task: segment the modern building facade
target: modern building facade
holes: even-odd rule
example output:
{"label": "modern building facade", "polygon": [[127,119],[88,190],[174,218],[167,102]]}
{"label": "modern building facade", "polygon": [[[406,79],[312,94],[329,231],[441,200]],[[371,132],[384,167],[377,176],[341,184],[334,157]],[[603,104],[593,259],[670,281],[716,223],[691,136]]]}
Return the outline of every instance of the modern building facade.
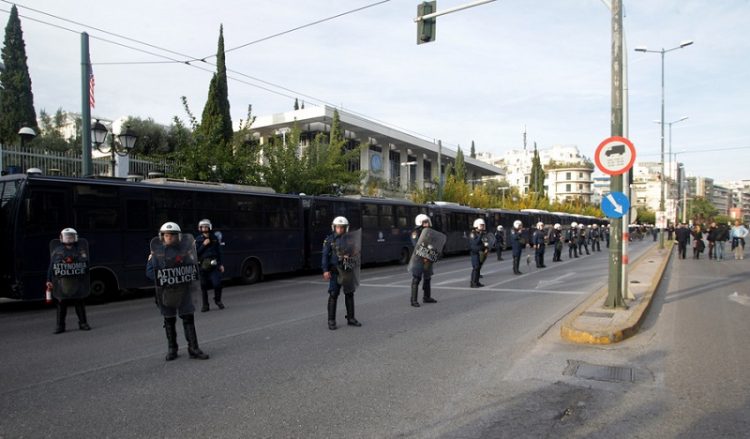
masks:
{"label": "modern building facade", "polygon": [[[365,171],[364,185],[373,185],[379,188],[379,195],[404,193],[416,188],[430,188],[439,181],[449,163],[455,163],[456,151],[446,147],[440,147],[438,143],[425,140],[403,131],[343,110],[338,110],[341,125],[350,147],[361,146],[359,162],[354,164],[354,169]],[[257,117],[252,126],[253,135],[259,139],[261,147],[273,138],[284,137],[296,123],[302,133],[300,147],[305,148],[318,133],[326,133],[330,131],[335,108],[329,106],[308,108],[270,115]],[[470,157],[466,153],[465,159],[468,181],[478,181],[484,178],[503,176],[503,170],[497,167]]]}

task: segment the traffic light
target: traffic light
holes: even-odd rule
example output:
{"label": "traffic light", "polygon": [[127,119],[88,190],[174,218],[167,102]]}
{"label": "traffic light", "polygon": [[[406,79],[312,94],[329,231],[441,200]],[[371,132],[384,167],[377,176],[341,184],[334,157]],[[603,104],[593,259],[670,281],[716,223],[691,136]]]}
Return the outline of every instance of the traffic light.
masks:
{"label": "traffic light", "polygon": [[[421,44],[434,41],[435,40],[436,24],[436,18],[430,18],[428,19],[420,19],[417,23],[417,44]],[[436,12],[436,1],[426,1],[419,4],[418,7],[417,16],[420,17]]]}

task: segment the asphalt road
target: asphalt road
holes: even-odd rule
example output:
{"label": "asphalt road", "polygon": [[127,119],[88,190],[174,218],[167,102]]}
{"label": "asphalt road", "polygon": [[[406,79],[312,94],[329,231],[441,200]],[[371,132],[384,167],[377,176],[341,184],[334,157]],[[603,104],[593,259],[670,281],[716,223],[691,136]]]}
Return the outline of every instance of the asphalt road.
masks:
{"label": "asphalt road", "polygon": [[[450,258],[437,263],[432,292],[439,304],[409,307],[409,276],[402,265],[364,269],[356,300],[361,329],[344,325],[343,296],[339,305],[339,330],[329,331],[326,324],[326,284],[319,275],[291,277],[225,290],[226,310],[197,313],[196,322],[201,347],[212,356],[208,361],[189,360],[179,326],[180,359],[165,363],[166,343],[159,314],[151,299],[144,298],[89,307],[90,333],[76,330],[53,336],[54,310],[0,305],[0,354],[0,437],[529,437],[586,435],[607,423],[607,415],[637,387],[650,398],[666,387],[682,389],[681,373],[686,358],[703,354],[689,341],[655,331],[664,319],[673,335],[692,330],[703,334],[704,347],[719,358],[701,357],[695,369],[731,365],[734,394],[738,399],[749,384],[747,347],[733,357],[725,351],[747,340],[735,338],[747,333],[750,308],[711,289],[716,285],[731,289],[741,282],[747,295],[747,261],[716,262],[716,269],[736,283],[717,283],[714,273],[704,274],[697,270],[710,262],[681,261],[689,283],[672,286],[680,300],[656,305],[654,315],[674,307],[673,317],[650,320],[646,330],[658,333],[624,346],[644,358],[658,357],[664,374],[646,373],[652,380],[641,379],[642,364],[614,351],[567,345],[559,341],[558,320],[607,281],[607,251],[553,264],[549,255],[546,270],[522,264],[523,276],[512,276],[510,260],[497,262],[493,254],[484,268],[484,289],[468,289],[469,256]],[[569,358],[603,362],[602,352],[609,363],[633,363],[639,379],[624,391],[622,383],[603,383],[561,374]],[[686,321],[678,308],[697,300],[717,300],[704,314],[700,303]],[[708,313],[731,313],[732,320],[718,327]],[[645,241],[631,245],[633,260],[653,243]],[[660,411],[650,411],[652,422],[673,422]],[[714,343],[705,333],[709,329],[722,332],[722,342]],[[590,401],[607,401],[602,410],[591,410]],[[727,406],[748,411],[746,399]],[[70,310],[67,327],[76,329],[74,313]],[[745,422],[738,412],[727,417],[737,423]],[[715,390],[708,381],[700,398]],[[632,413],[616,411],[619,419]]]}

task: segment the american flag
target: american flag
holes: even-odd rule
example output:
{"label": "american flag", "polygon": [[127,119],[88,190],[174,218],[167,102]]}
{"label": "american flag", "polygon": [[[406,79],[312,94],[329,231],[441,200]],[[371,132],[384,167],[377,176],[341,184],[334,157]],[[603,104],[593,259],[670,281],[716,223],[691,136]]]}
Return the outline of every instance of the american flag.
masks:
{"label": "american flag", "polygon": [[95,108],[95,97],[94,93],[95,85],[95,79],[93,71],[93,69],[89,63],[89,103],[91,108]]}

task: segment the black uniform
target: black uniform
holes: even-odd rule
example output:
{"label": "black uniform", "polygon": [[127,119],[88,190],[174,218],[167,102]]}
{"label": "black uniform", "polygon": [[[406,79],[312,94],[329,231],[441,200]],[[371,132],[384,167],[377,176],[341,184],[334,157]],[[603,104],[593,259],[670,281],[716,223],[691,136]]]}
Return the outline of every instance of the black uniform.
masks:
{"label": "black uniform", "polygon": [[[424,280],[423,287],[423,303],[436,303],[437,301],[431,297],[431,277],[433,273],[433,263],[426,259],[418,258],[412,271],[411,298],[411,305],[415,307],[419,307],[418,296],[418,290],[419,284],[422,279]],[[420,236],[424,228],[421,226],[417,226],[413,231],[411,235],[412,245],[416,248]]]}
{"label": "black uniform", "polygon": [[574,258],[572,257],[578,258],[578,248],[577,229],[570,227],[566,232],[566,241],[569,247],[569,258]]}
{"label": "black uniform", "polygon": [[584,248],[588,256],[590,253],[588,247],[587,239],[586,235],[587,235],[586,229],[580,228],[579,227],[578,236],[578,248],[579,252],[582,256]]}
{"label": "black uniform", "polygon": [[545,244],[546,238],[544,230],[536,229],[532,235],[532,244],[535,250],[535,260],[537,268],[545,268],[544,262]]}
{"label": "black uniform", "polygon": [[57,312],[57,318],[55,335],[66,331],[66,323],[67,309],[68,305],[73,304],[79,321],[79,329],[84,330],[89,330],[91,329],[87,321],[84,299],[88,294],[89,282],[87,277],[83,273],[78,276],[64,276],[64,269],[60,270],[61,266],[85,266],[82,270],[88,270],[88,255],[85,249],[79,246],[77,242],[69,245],[61,244],[55,247],[51,254],[50,263],[48,268],[47,279],[49,283],[56,278],[59,280],[66,278],[74,281],[78,280],[81,288],[87,290],[82,294],[77,294],[75,298],[67,298],[60,294],[60,292],[53,289]]}
{"label": "black uniform", "polygon": [[[221,279],[222,273],[219,268],[223,266],[223,251],[221,239],[215,232],[209,230],[207,238],[202,232],[195,236],[198,260],[200,268],[200,283],[202,295],[202,312],[209,311],[208,292],[209,288],[214,290],[214,301],[219,309],[224,309],[224,305],[222,301],[222,288]],[[210,240],[208,244],[204,244],[206,239]]]}
{"label": "black uniform", "polygon": [[553,246],[553,262],[557,262],[561,261],[561,254],[563,246],[562,238],[562,234],[561,230],[555,229],[553,228],[550,232],[548,236],[548,241],[549,245]]}
{"label": "black uniform", "polygon": [[[339,269],[343,267],[343,261],[339,261],[337,249],[340,245],[340,241],[343,235],[332,233],[323,241],[321,267],[324,272],[330,272],[330,277],[328,291],[329,295],[328,302],[328,321],[329,329],[336,330],[336,317],[337,301],[341,291],[342,285],[338,283],[338,277]],[[355,319],[354,295],[354,290],[345,289],[344,290],[347,325],[360,327],[362,325]]]}
{"label": "black uniform", "polygon": [[497,258],[498,262],[503,260],[502,255],[502,253],[505,248],[505,234],[504,230],[500,231],[495,231],[496,246]]}
{"label": "black uniform", "polygon": [[682,225],[676,229],[675,234],[676,239],[678,243],[678,254],[681,259],[686,259],[686,248],[689,243],[691,234],[688,228]]}
{"label": "black uniform", "polygon": [[510,239],[512,248],[513,264],[513,273],[518,275],[522,274],[519,268],[521,255],[523,248],[525,244],[523,236],[523,229],[518,229],[514,228],[511,230]]}
{"label": "black uniform", "polygon": [[600,239],[601,239],[600,234],[600,232],[598,228],[592,228],[591,231],[591,235],[592,251],[597,251],[601,252]]}
{"label": "black uniform", "polygon": [[484,285],[479,282],[481,274],[481,268],[487,253],[490,250],[485,246],[488,245],[484,242],[483,238],[487,231],[480,231],[477,229],[472,229],[469,237],[470,257],[471,257],[472,269],[470,284],[471,288],[483,287]]}

